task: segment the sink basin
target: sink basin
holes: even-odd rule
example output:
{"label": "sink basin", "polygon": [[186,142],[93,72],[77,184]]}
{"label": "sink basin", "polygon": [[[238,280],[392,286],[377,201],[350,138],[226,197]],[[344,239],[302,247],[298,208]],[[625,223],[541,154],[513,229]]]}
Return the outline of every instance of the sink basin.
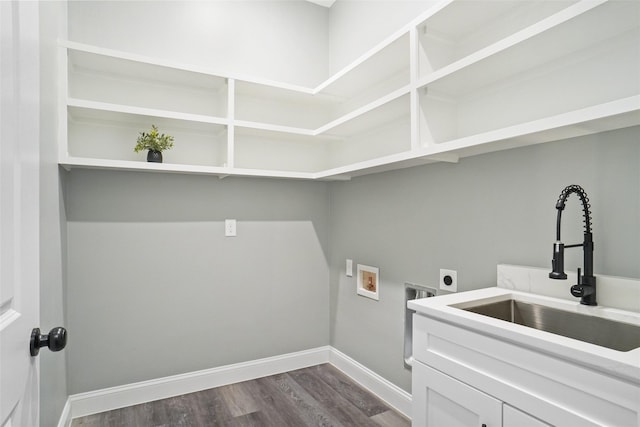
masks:
{"label": "sink basin", "polygon": [[508,299],[489,303],[450,305],[453,307],[513,323],[544,331],[623,352],[633,350],[640,347],[640,326],[633,325],[604,318],[560,310],[542,305],[520,301],[513,299]]}

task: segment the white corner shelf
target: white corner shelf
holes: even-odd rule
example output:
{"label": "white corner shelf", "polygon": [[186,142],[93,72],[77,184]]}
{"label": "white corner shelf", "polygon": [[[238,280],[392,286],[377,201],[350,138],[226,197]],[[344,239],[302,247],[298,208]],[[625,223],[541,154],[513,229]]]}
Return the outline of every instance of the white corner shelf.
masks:
{"label": "white corner shelf", "polygon": [[288,132],[240,127],[236,127],[235,131],[234,152],[234,166],[243,169],[258,169],[286,173],[294,173],[298,172],[312,174],[325,169],[327,154],[327,141],[314,136]]}
{"label": "white corner shelf", "polygon": [[[455,162],[467,156],[640,125],[640,1],[587,0],[472,2],[460,0],[443,0],[314,89],[251,77],[226,75],[205,69],[68,41],[60,45],[60,66],[62,71],[59,163],[67,169],[90,168],[231,176],[254,176],[280,178],[334,180],[435,162]],[[166,164],[145,163],[145,153],[133,153],[136,136],[154,124],[175,137],[174,148],[164,154]]]}
{"label": "white corner shelf", "polygon": [[177,121],[190,122],[205,123],[223,125],[228,125],[229,121],[224,118],[188,113],[178,112],[118,104],[114,104],[73,98],[68,98],[67,104],[68,108],[78,110],[94,111],[94,115],[99,116],[101,111],[107,115],[110,113],[118,113],[151,117],[159,120],[166,119],[172,119]]}
{"label": "white corner shelf", "polygon": [[[141,161],[129,161],[93,158],[85,158],[68,157],[61,160],[59,164],[65,169],[70,170],[74,168],[89,169],[112,170],[135,171],[200,175],[211,175],[219,177],[221,179],[231,176],[261,177],[276,178],[288,178],[308,180],[312,180],[317,178],[314,174],[299,172],[285,172],[263,169],[235,168],[167,163],[152,163]],[[335,180],[343,180],[348,179],[345,177],[336,177]]]}
{"label": "white corner shelf", "polygon": [[339,97],[346,100],[359,100],[363,102],[370,102],[387,93],[404,86],[410,83],[410,66],[411,62],[410,53],[410,33],[408,28],[403,28],[383,41],[349,65],[321,84],[315,89],[314,93],[323,93]]}
{"label": "white corner shelf", "polygon": [[469,136],[459,138],[440,144],[425,146],[418,150],[425,156],[431,156],[442,153],[454,153],[462,157],[471,156],[490,152],[576,137],[640,125],[640,94],[630,97],[553,116]]}
{"label": "white corner shelf", "polygon": [[[508,1],[449,1],[437,13],[429,14],[415,23],[418,33],[418,67],[419,77],[431,75],[464,59],[457,68],[463,67],[465,62],[473,61],[474,57],[480,56],[485,52],[503,48],[507,45],[517,43],[519,39],[531,32],[542,32],[548,24],[544,22],[551,18],[551,22],[562,19],[573,4],[579,4],[577,0],[564,0],[550,1],[544,0]],[[580,7],[595,7],[599,0],[584,2]]]}

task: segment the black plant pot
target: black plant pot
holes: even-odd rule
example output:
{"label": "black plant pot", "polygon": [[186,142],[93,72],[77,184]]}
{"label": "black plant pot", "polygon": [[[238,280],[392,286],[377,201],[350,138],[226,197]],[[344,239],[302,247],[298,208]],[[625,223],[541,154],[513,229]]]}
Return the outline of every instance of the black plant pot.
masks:
{"label": "black plant pot", "polygon": [[163,161],[162,152],[153,150],[149,150],[148,153],[147,158],[147,162],[151,162],[162,163]]}

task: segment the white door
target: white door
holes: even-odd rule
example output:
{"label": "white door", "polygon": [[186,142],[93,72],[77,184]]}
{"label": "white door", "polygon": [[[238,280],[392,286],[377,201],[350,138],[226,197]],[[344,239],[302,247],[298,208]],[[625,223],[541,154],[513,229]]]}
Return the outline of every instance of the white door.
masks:
{"label": "white door", "polygon": [[39,316],[39,92],[39,56],[38,2],[0,1],[0,366],[0,427],[29,427],[38,425],[39,393],[38,369],[37,358],[30,357],[29,346],[31,329],[38,326]]}

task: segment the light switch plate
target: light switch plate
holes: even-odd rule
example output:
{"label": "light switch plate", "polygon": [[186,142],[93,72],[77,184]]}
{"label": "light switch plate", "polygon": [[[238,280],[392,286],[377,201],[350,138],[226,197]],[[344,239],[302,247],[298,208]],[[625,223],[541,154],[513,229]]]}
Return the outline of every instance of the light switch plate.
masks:
{"label": "light switch plate", "polygon": [[236,230],[236,220],[234,219],[226,219],[225,222],[225,236],[228,237],[233,237],[237,235]]}
{"label": "light switch plate", "polygon": [[350,259],[346,259],[346,276],[348,277],[352,277],[353,275],[353,261]]}

